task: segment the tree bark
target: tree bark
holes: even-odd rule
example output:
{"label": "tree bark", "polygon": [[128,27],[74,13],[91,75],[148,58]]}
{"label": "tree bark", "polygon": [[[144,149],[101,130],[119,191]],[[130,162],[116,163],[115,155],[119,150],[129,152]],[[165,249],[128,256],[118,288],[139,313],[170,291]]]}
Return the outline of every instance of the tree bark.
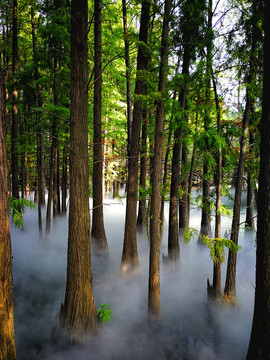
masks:
{"label": "tree bark", "polygon": [[[245,223],[251,230],[255,230],[255,224],[254,220],[255,216],[254,217],[255,197],[254,186],[251,175],[252,169],[248,169],[247,190],[247,200],[246,219]],[[249,136],[249,151],[251,157],[252,155],[254,150],[253,149],[254,137],[252,133],[250,131]],[[253,111],[253,106],[252,108],[252,113]]]}
{"label": "tree bark", "polygon": [[157,104],[155,127],[155,139],[153,165],[152,180],[151,208],[150,213],[150,248],[149,271],[148,300],[148,317],[150,322],[155,323],[159,323],[161,319],[160,290],[160,273],[159,269],[160,253],[160,188],[161,180],[160,175],[161,169],[163,137],[164,104],[165,99],[164,94],[166,85],[168,61],[168,48],[169,22],[171,7],[171,0],[165,0],[164,11],[163,29],[162,31],[161,50],[159,78],[158,90],[162,98]]}
{"label": "tree bark", "polygon": [[18,41],[17,18],[17,0],[13,0],[13,33],[12,50],[13,54],[12,67],[13,85],[12,108],[12,118],[11,141],[11,147],[12,169],[12,196],[19,198],[19,181],[18,177],[19,173],[18,166],[18,110],[17,106],[18,98],[17,80],[16,77],[18,69]]}
{"label": "tree bark", "polygon": [[[208,0],[208,13],[207,36],[207,43],[206,66],[206,87],[205,96],[206,102],[204,118],[204,129],[207,134],[210,127],[211,117],[210,112],[211,104],[210,106],[211,96],[211,72],[212,58],[213,40],[212,17],[212,0]],[[203,171],[203,183],[202,204],[202,208],[201,227],[200,232],[202,235],[211,236],[211,224],[210,201],[210,188],[208,163],[207,154],[204,160]],[[208,144],[206,144],[206,154],[208,149]]]}
{"label": "tree bark", "polygon": [[[250,113],[252,106],[252,99],[251,86],[255,80],[256,76],[256,59],[257,37],[255,24],[253,22],[252,29],[252,42],[249,63],[250,68],[247,81],[246,98],[246,103],[243,118],[243,132],[240,141],[240,150],[235,193],[234,204],[232,227],[230,239],[237,245],[238,243],[240,216],[241,199],[243,182],[244,169],[245,159],[247,144],[248,128]],[[236,291],[236,269],[237,253],[229,249],[229,251],[227,266],[226,279],[224,293],[227,296],[234,296]],[[253,15],[255,15],[256,7],[256,0],[253,4]]]}
{"label": "tree bark", "polygon": [[128,37],[127,18],[127,7],[126,0],[122,0],[123,25],[124,36],[125,50],[125,54],[126,76],[126,90],[127,112],[127,154],[129,158],[130,149],[132,120],[132,112],[131,91],[131,81],[130,83],[131,70],[129,52],[129,41]]}
{"label": "tree bark", "polygon": [[[217,151],[216,162],[216,193],[215,216],[215,239],[221,238],[221,215],[219,211],[221,204],[222,179],[222,149],[221,142]],[[214,262],[213,269],[213,284],[209,290],[211,290],[211,295],[212,293],[216,299],[221,295],[221,260],[219,255],[217,262]],[[220,137],[221,134],[221,113],[220,104],[217,91],[216,82],[213,71],[211,66],[211,73],[214,91],[216,108],[217,118],[217,132]]]}
{"label": "tree bark", "polygon": [[1,51],[0,54],[0,240],[0,272],[1,274],[0,289],[0,359],[15,360],[16,356],[14,332],[13,297],[12,263],[11,243],[10,232],[9,210],[8,203],[8,171],[6,145],[6,130],[4,118],[5,111],[4,102],[4,90],[1,66]]}
{"label": "tree bark", "polygon": [[[168,259],[174,262],[178,262],[180,257],[179,236],[178,214],[179,196],[180,172],[180,164],[182,145],[183,130],[183,126],[180,122],[184,119],[178,119],[177,128],[174,133],[174,142],[172,164],[171,186],[170,191],[169,223],[168,246]],[[189,71],[189,64],[190,60],[189,55],[189,49],[187,45],[184,50],[182,73],[185,80],[179,95],[179,101],[181,109],[185,110],[186,104],[187,78]]]}
{"label": "tree bark", "polygon": [[101,112],[102,108],[102,84],[101,53],[101,33],[102,35],[101,21],[102,13],[101,13],[101,0],[94,0],[94,15],[95,19],[94,28],[94,77],[95,81],[94,86],[94,134],[93,157],[93,203],[92,236],[93,251],[99,254],[108,254],[108,245],[104,227],[103,204],[103,165],[102,142],[102,127],[101,120],[102,116]]}
{"label": "tree bark", "polygon": [[138,162],[139,152],[140,136],[142,112],[142,101],[140,97],[138,97],[144,93],[144,81],[141,73],[147,69],[148,55],[147,57],[146,48],[142,44],[147,45],[149,20],[150,16],[150,2],[147,0],[143,0],[142,5],[140,25],[139,43],[137,59],[137,75],[135,87],[135,100],[133,114],[130,154],[128,162],[127,196],[125,228],[121,267],[121,272],[123,276],[130,272],[137,272],[139,265],[138,254],[137,250],[136,231],[137,192],[138,186]]}
{"label": "tree bark", "polygon": [[255,300],[253,322],[248,352],[246,360],[262,360],[270,358],[270,314],[269,309],[270,305],[270,280],[269,276],[270,272],[270,183],[270,177],[265,175],[270,173],[270,104],[269,100],[270,94],[270,26],[269,20],[270,14],[270,2],[265,2],[264,14],[265,18],[264,56],[264,68],[262,114],[261,125],[260,169],[259,182],[258,205],[257,243],[256,252],[256,279]]}
{"label": "tree bark", "polygon": [[143,117],[142,134],[141,138],[140,159],[140,185],[139,200],[138,213],[137,222],[137,226],[141,228],[141,229],[147,224],[146,205],[146,199],[141,190],[145,190],[146,188],[147,166],[147,127],[148,113],[147,111],[143,111]]}
{"label": "tree bark", "polygon": [[92,283],[90,237],[89,189],[88,139],[88,81],[87,58],[88,4],[87,0],[71,0],[71,102],[70,125],[70,144],[71,148],[70,159],[70,200],[68,242],[67,276],[65,301],[60,310],[60,325],[63,329],[63,334],[71,344],[75,342],[81,343],[88,340],[97,330],[98,326]]}

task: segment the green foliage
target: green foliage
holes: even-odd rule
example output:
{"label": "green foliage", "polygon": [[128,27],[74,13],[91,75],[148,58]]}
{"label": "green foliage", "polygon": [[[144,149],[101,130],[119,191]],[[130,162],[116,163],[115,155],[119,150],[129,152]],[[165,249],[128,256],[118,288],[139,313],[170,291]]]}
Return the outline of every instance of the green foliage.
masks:
{"label": "green foliage", "polygon": [[101,322],[106,322],[110,321],[110,320],[112,316],[111,307],[110,309],[110,304],[106,305],[107,304],[101,304],[100,308],[98,308],[97,313],[98,311],[98,316]]}
{"label": "green foliage", "polygon": [[23,229],[24,229],[23,215],[27,208],[34,209],[36,209],[36,205],[31,201],[26,199],[18,199],[14,197],[9,197],[8,201],[9,203],[9,210],[16,228]]}
{"label": "green foliage", "polygon": [[233,214],[233,210],[231,209],[226,205],[222,204],[218,210],[217,208],[217,213],[218,215],[229,216],[231,217]]}
{"label": "green foliage", "polygon": [[193,228],[187,227],[185,230],[184,235],[184,239],[187,244],[196,234],[202,241],[202,243],[208,247],[210,251],[210,255],[214,263],[224,262],[225,260],[225,247],[235,252],[242,248],[241,247],[237,245],[231,240],[224,238],[210,238],[207,236],[203,235],[197,230]]}

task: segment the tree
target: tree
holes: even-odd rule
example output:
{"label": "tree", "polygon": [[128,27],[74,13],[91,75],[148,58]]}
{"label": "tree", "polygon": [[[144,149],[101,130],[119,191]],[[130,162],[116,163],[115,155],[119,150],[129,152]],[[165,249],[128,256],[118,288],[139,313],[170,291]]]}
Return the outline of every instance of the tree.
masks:
{"label": "tree", "polygon": [[270,14],[270,3],[265,1],[264,8],[265,29],[264,48],[263,93],[261,128],[260,167],[259,183],[258,202],[257,244],[256,257],[256,279],[255,300],[253,322],[248,352],[247,356],[247,360],[261,360],[270,358],[270,345],[269,341],[270,335],[270,315],[269,311],[270,293],[270,283],[269,279],[270,267],[270,195],[269,191],[270,183],[270,177],[268,176],[270,169],[270,105],[269,101],[270,93],[270,25],[268,21]]}
{"label": "tree", "polygon": [[[249,62],[249,70],[247,78],[246,97],[246,101],[242,124],[242,133],[240,141],[240,150],[237,174],[237,180],[235,192],[233,216],[231,235],[231,239],[237,246],[238,242],[240,219],[240,214],[241,200],[243,181],[245,158],[247,146],[248,132],[248,127],[251,109],[254,102],[254,95],[252,91],[252,87],[256,79],[257,46],[259,38],[258,36],[259,32],[258,23],[259,19],[258,15],[259,9],[259,0],[254,0],[252,7],[252,41]],[[235,282],[236,280],[236,269],[237,253],[233,251],[229,250],[227,266],[226,279],[224,293],[227,296],[235,296],[236,286]]]}
{"label": "tree", "polygon": [[155,130],[155,137],[154,152],[152,176],[152,190],[151,199],[150,222],[150,248],[149,271],[148,296],[148,317],[151,322],[157,322],[161,321],[160,290],[160,273],[159,268],[160,246],[160,189],[161,181],[160,177],[161,169],[163,137],[163,128],[164,112],[165,92],[167,75],[168,59],[168,50],[169,46],[168,42],[169,32],[169,24],[171,8],[171,0],[165,0],[164,9],[164,17],[163,24],[161,45],[160,64],[158,89],[160,96],[156,109]]}
{"label": "tree", "polygon": [[144,92],[144,85],[143,74],[147,67],[148,56],[147,55],[147,48],[148,30],[150,14],[150,1],[146,0],[143,0],[142,4],[140,26],[139,43],[137,59],[137,70],[135,90],[135,96],[130,147],[128,163],[127,196],[125,229],[123,250],[122,255],[121,271],[123,275],[131,271],[136,271],[139,265],[136,236],[136,220],[137,200],[138,178],[138,160],[139,152],[142,111],[142,101],[141,96]]}
{"label": "tree", "polygon": [[[208,0],[208,17],[207,21],[206,42],[206,68],[205,70],[206,74],[205,99],[205,103],[204,126],[204,130],[206,134],[209,130],[211,122],[210,110],[211,106],[210,104],[211,98],[211,71],[213,43],[212,15],[212,0]],[[204,157],[203,172],[203,180],[202,203],[202,207],[201,228],[200,233],[203,235],[209,236],[211,232],[211,224],[210,201],[210,191],[209,170],[207,152],[211,149],[208,149],[209,146],[206,140],[206,145]]]}
{"label": "tree", "polygon": [[9,213],[8,202],[8,171],[6,145],[6,125],[4,121],[5,108],[4,103],[4,90],[1,66],[1,50],[0,52],[0,240],[0,270],[2,275],[0,285],[0,355],[0,359],[12,360],[16,359],[15,341],[14,332],[13,298],[12,262]]}
{"label": "tree", "polygon": [[95,306],[92,282],[91,263],[90,236],[89,191],[88,137],[88,127],[87,123],[88,115],[88,85],[87,57],[88,9],[88,4],[87,0],[72,0],[71,5],[71,97],[70,130],[70,207],[69,214],[68,247],[67,274],[65,301],[61,307],[59,329],[69,342],[82,342],[97,331],[97,315]]}
{"label": "tree", "polygon": [[13,89],[12,96],[12,129],[11,134],[12,152],[11,150],[12,158],[12,196],[19,198],[19,180],[18,175],[19,177],[18,162],[18,108],[17,106],[18,98],[17,79],[16,79],[18,68],[18,40],[17,17],[18,17],[17,10],[17,0],[13,0],[13,25],[12,30],[13,28],[12,55],[13,53],[12,62]]}
{"label": "tree", "polygon": [[94,247],[94,251],[100,254],[104,254],[108,253],[108,245],[104,227],[103,210],[103,165],[102,142],[101,116],[102,102],[102,80],[101,57],[101,10],[101,0],[95,0],[94,5],[94,16],[95,20],[94,25],[94,37],[95,41],[94,46],[94,134],[93,157],[93,202],[92,235],[92,239]]}

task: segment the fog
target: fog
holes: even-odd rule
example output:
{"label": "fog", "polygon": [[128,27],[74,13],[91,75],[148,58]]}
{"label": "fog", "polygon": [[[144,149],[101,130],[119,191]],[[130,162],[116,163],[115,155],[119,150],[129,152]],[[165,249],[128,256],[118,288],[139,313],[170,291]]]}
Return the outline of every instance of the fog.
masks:
{"label": "fog", "polygon": [[[210,303],[207,298],[207,277],[212,281],[212,263],[208,248],[197,244],[197,239],[193,239],[189,244],[180,243],[180,266],[178,270],[173,270],[161,261],[161,293],[162,327],[154,329],[149,327],[147,321],[147,302],[149,243],[146,234],[138,234],[137,238],[140,264],[140,276],[124,281],[120,276],[120,266],[122,251],[124,229],[125,203],[114,200],[105,200],[104,218],[110,254],[106,257],[95,257],[92,253],[92,271],[94,275],[94,291],[96,308],[103,304],[111,304],[113,318],[110,322],[101,324],[99,334],[87,345],[61,349],[52,345],[51,336],[56,314],[64,300],[65,289],[67,240],[67,219],[61,216],[52,222],[51,234],[39,236],[36,211],[28,210],[24,217],[25,227],[24,231],[16,229],[11,225],[13,260],[15,333],[18,360],[103,359],[175,359],[224,360],[231,359],[238,360],[245,359],[248,346],[253,313],[255,265],[255,234],[241,230],[239,243],[242,247],[237,256],[237,302],[235,306]],[[200,212],[194,207],[191,211],[190,226],[199,229],[200,221]],[[161,253],[167,255],[167,224],[165,220]],[[222,233],[230,230],[231,218],[222,218]],[[222,287],[224,287],[226,268],[226,261],[222,266]],[[168,219],[168,203],[165,212],[165,219]]]}

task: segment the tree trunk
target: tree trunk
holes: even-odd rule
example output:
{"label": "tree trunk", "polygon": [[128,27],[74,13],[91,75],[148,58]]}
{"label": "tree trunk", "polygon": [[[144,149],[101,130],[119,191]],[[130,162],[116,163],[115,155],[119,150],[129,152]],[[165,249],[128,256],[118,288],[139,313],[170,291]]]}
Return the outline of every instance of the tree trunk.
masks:
{"label": "tree trunk", "polygon": [[[206,66],[206,87],[205,94],[206,102],[204,118],[204,129],[207,134],[210,127],[211,120],[211,116],[210,112],[211,106],[210,102],[211,100],[211,72],[212,58],[213,40],[212,17],[212,0],[208,0],[208,13],[207,36],[207,43]],[[211,236],[211,224],[210,201],[210,189],[209,174],[207,154],[204,160],[203,171],[203,183],[202,204],[202,208],[201,227],[200,232],[202,235]],[[206,154],[208,149],[209,145],[206,143]]]}
{"label": "tree trunk", "polygon": [[12,109],[12,118],[11,141],[11,147],[12,169],[12,196],[19,198],[19,190],[18,173],[19,175],[18,166],[18,141],[17,136],[18,138],[18,107],[17,109],[18,96],[17,81],[16,76],[18,68],[18,45],[17,22],[17,0],[13,0],[13,41],[12,45],[13,57],[12,67],[13,83]]}
{"label": "tree trunk", "polygon": [[270,358],[270,314],[269,310],[270,296],[270,278],[269,280],[270,269],[270,177],[265,175],[270,173],[270,104],[269,100],[270,94],[270,26],[269,20],[270,14],[270,3],[265,1],[265,26],[264,49],[264,69],[263,92],[261,131],[260,164],[258,203],[257,245],[256,249],[256,284],[255,297],[254,314],[251,335],[247,357],[246,360],[262,360]]}
{"label": "tree trunk", "polygon": [[[216,189],[215,224],[215,239],[221,238],[221,215],[219,211],[221,204],[222,179],[222,149],[221,142],[217,150],[216,165]],[[213,286],[209,289],[216,299],[218,297],[221,295],[221,260],[219,255],[217,262],[214,262],[213,269]],[[216,83],[212,67],[211,68],[211,73],[214,91],[216,108],[217,116],[217,132],[220,138],[221,132],[221,127],[220,129],[221,119],[221,112],[219,100],[217,90]]]}
{"label": "tree trunk", "polygon": [[168,136],[168,140],[166,152],[164,162],[163,178],[162,185],[161,205],[160,212],[160,223],[161,233],[162,235],[164,224],[164,216],[165,198],[166,186],[168,171],[168,161],[170,150],[171,137],[172,133],[171,127],[170,127]]}
{"label": "tree trunk", "polygon": [[89,189],[88,139],[88,92],[87,83],[88,79],[87,60],[88,6],[87,0],[71,0],[71,101],[70,124],[70,145],[71,149],[70,158],[70,200],[68,242],[67,276],[65,302],[61,307],[60,314],[60,324],[63,328],[63,335],[72,343],[81,343],[88,340],[97,330],[98,325],[92,283],[90,237]]}
{"label": "tree trunk", "polygon": [[129,54],[129,42],[128,38],[127,17],[127,7],[126,0],[122,0],[123,25],[124,34],[125,52],[126,77],[126,90],[127,112],[127,154],[129,158],[130,148],[131,136],[132,116],[132,112],[131,91],[131,84],[130,82],[131,70]]}
{"label": "tree trunk", "polygon": [[95,81],[94,86],[94,134],[93,157],[93,208],[92,231],[92,242],[94,251],[99,254],[108,254],[108,245],[104,227],[103,204],[103,165],[102,142],[102,127],[101,120],[102,116],[101,112],[102,108],[102,80],[101,57],[101,31],[102,33],[101,24],[101,0],[94,0],[94,15],[95,19],[94,28],[94,77]]}
{"label": "tree trunk", "polygon": [[62,191],[62,214],[66,214],[67,208],[66,202],[67,198],[67,148],[64,144],[63,150],[63,154],[62,169],[62,187],[61,185]]}
{"label": "tree trunk", "polygon": [[139,41],[140,41],[137,58],[137,75],[135,89],[135,94],[138,98],[135,100],[133,114],[130,154],[128,165],[127,194],[126,212],[125,229],[123,250],[122,255],[121,272],[124,277],[129,272],[137,271],[139,265],[136,236],[136,221],[138,178],[138,164],[140,137],[142,110],[142,99],[138,96],[144,94],[144,81],[142,78],[142,72],[147,69],[148,57],[142,43],[147,44],[150,13],[150,2],[146,0],[143,0],[142,4]]}
{"label": "tree trunk", "polygon": [[0,270],[1,274],[0,289],[0,351],[0,358],[7,360],[15,360],[16,356],[14,332],[13,297],[12,263],[11,243],[10,232],[9,210],[8,203],[8,171],[6,145],[6,130],[4,118],[5,111],[4,102],[4,90],[1,67],[1,51],[0,53],[0,240]]}
{"label": "tree trunk", "polygon": [[147,164],[147,125],[148,113],[147,111],[143,111],[143,119],[142,134],[141,139],[140,162],[140,181],[139,204],[138,209],[137,226],[141,228],[147,224],[146,207],[146,199],[144,194],[142,194],[142,190],[146,189]]}
{"label": "tree trunk", "polygon": [[[243,117],[243,131],[240,142],[240,152],[238,165],[237,178],[235,193],[233,216],[231,235],[231,239],[237,246],[238,242],[240,217],[241,200],[243,181],[245,158],[247,145],[248,128],[250,113],[252,106],[252,99],[251,86],[255,80],[256,76],[256,59],[257,37],[255,33],[255,26],[253,23],[252,30],[252,43],[249,62],[250,68],[247,81],[246,96],[246,100],[245,111]],[[236,267],[237,253],[229,249],[229,251],[227,266],[226,280],[224,292],[225,296],[234,296],[236,289]],[[253,2],[253,11],[255,11],[256,4]]]}
{"label": "tree trunk", "polygon": [[[248,169],[247,190],[247,200],[246,219],[245,223],[251,230],[255,230],[254,218],[255,218],[254,214],[255,200],[254,185],[252,179],[251,173],[252,169]],[[254,137],[252,133],[250,131],[249,136],[249,151],[251,157],[254,150],[253,149]],[[253,106],[252,108],[252,113],[253,111]]]}
{"label": "tree trunk", "polygon": [[183,135],[182,146],[182,157],[181,178],[182,179],[181,184],[182,195],[179,201],[179,227],[180,235],[183,236],[184,231],[187,226],[188,228],[189,222],[189,203],[188,182],[188,149],[185,138],[185,131]]}
{"label": "tree trunk", "polygon": [[[178,262],[180,257],[179,237],[178,214],[179,195],[180,173],[180,162],[182,145],[182,141],[183,131],[181,121],[183,119],[178,119],[177,128],[174,133],[174,142],[172,164],[171,186],[170,191],[169,223],[168,246],[168,257],[170,261]],[[189,71],[189,64],[190,60],[187,46],[184,50],[183,63],[182,74],[185,80],[179,95],[179,101],[181,109],[185,110],[186,104],[187,78]]]}
{"label": "tree trunk", "polygon": [[48,232],[50,231],[51,219],[51,206],[52,202],[53,186],[53,163],[54,159],[53,155],[54,151],[54,143],[52,135],[51,137],[51,142],[50,161],[49,175],[48,194],[47,204],[46,219],[46,232]]}
{"label": "tree trunk", "polygon": [[160,274],[159,270],[160,252],[160,191],[161,179],[160,177],[161,169],[163,137],[164,101],[165,101],[164,94],[166,84],[168,61],[168,48],[169,22],[171,6],[171,0],[165,0],[164,11],[163,29],[162,31],[161,50],[159,78],[158,90],[162,97],[162,98],[157,104],[156,117],[154,153],[152,179],[151,209],[150,214],[150,248],[149,271],[148,312],[148,317],[150,322],[159,323],[161,319],[160,292]]}

